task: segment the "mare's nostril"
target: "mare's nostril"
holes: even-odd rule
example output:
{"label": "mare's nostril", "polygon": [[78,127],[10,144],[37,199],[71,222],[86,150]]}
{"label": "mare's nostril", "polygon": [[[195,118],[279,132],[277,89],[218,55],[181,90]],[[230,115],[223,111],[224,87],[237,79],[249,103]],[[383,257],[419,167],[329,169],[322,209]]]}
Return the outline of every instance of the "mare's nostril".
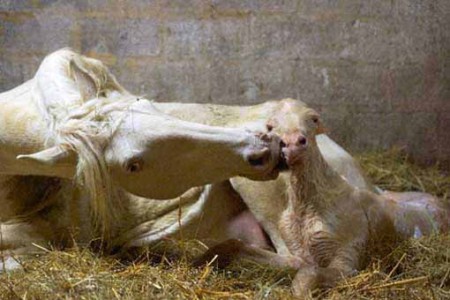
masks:
{"label": "mare's nostril", "polygon": [[306,146],[307,144],[307,139],[304,137],[302,136],[298,138],[298,144],[302,146]]}
{"label": "mare's nostril", "polygon": [[268,160],[270,156],[270,151],[268,148],[257,153],[255,153],[249,156],[248,159],[249,164],[256,167],[265,165]]}
{"label": "mare's nostril", "polygon": [[258,158],[250,158],[249,161],[250,165],[255,166],[260,166],[264,164],[264,158],[262,157]]}

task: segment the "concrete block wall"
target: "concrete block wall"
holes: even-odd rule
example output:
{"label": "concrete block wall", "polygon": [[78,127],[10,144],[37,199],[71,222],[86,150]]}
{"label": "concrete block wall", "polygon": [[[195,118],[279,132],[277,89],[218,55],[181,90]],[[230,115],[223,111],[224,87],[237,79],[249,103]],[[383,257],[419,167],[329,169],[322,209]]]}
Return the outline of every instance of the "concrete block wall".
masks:
{"label": "concrete block wall", "polygon": [[32,77],[39,63],[46,54],[59,48],[69,46],[83,53],[103,60],[130,91],[161,101],[206,102],[229,104],[251,104],[270,99],[289,97],[300,98],[320,110],[333,138],[354,151],[402,146],[414,157],[424,162],[440,161],[450,167],[450,0],[401,0],[379,1],[335,0],[112,0],[83,1],[33,0],[0,0],[0,91],[7,90]]}

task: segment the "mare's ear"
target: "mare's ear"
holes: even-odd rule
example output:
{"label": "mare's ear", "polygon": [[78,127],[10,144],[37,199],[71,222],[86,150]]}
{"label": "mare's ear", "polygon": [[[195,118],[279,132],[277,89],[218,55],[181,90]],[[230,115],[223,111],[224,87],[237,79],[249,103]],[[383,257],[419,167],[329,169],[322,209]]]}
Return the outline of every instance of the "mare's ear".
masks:
{"label": "mare's ear", "polygon": [[44,166],[51,167],[64,166],[68,167],[72,166],[75,167],[77,162],[77,155],[74,151],[67,149],[62,146],[56,146],[49,148],[42,151],[30,154],[18,155],[17,158],[19,160],[26,160],[42,167]]}
{"label": "mare's ear", "polygon": [[95,81],[95,76],[87,71],[83,66],[82,62],[77,59],[72,59],[70,62],[70,71],[73,78],[77,84],[79,90],[84,101],[97,97],[99,92],[99,83]]}

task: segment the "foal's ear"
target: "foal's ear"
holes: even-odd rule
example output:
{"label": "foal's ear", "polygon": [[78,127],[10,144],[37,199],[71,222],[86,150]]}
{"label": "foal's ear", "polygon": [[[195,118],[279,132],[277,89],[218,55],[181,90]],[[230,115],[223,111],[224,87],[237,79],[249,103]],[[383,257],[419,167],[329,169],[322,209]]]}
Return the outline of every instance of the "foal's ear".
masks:
{"label": "foal's ear", "polygon": [[268,132],[271,132],[274,128],[278,126],[278,123],[276,119],[274,118],[270,118],[266,123],[266,128]]}
{"label": "foal's ear", "polygon": [[77,162],[77,156],[75,152],[71,150],[66,149],[62,146],[55,146],[50,148],[49,148],[42,151],[30,154],[18,155],[17,158],[19,160],[25,160],[38,164],[36,165],[53,167],[62,166],[71,166],[75,167]]}
{"label": "foal's ear", "polygon": [[323,123],[322,122],[318,113],[312,116],[312,119],[316,126],[315,134],[317,135],[322,134],[328,133],[328,129],[324,127]]}
{"label": "foal's ear", "polygon": [[316,131],[316,135],[321,134],[325,134],[329,132],[329,131],[323,124],[320,120],[321,119],[319,119]]}

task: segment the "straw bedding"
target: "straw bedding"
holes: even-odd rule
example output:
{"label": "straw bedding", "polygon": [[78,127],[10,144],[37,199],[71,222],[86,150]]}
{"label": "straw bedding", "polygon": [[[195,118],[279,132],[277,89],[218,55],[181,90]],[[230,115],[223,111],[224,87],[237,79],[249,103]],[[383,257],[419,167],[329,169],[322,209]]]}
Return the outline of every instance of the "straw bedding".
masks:
{"label": "straw bedding", "polygon": [[[152,248],[128,259],[103,255],[90,249],[75,247],[64,252],[48,249],[47,254],[19,260],[24,270],[0,274],[0,299],[160,299],[290,299],[290,277],[282,270],[269,269],[247,262],[235,264],[225,270],[215,270],[211,265],[200,268],[193,268],[188,265],[194,256],[204,250],[204,246],[196,241],[166,243],[158,246],[167,249],[164,256],[152,254],[159,251]],[[450,234],[443,234],[414,240],[408,240],[394,249],[387,257],[372,257],[366,268],[353,277],[341,282],[337,287],[327,291],[316,291],[315,297],[327,299],[450,299]],[[368,153],[357,156],[363,167],[374,183],[384,189],[396,191],[424,191],[440,197],[448,206],[450,201],[450,175],[436,166],[424,168],[413,163],[397,149],[388,151]]]}

